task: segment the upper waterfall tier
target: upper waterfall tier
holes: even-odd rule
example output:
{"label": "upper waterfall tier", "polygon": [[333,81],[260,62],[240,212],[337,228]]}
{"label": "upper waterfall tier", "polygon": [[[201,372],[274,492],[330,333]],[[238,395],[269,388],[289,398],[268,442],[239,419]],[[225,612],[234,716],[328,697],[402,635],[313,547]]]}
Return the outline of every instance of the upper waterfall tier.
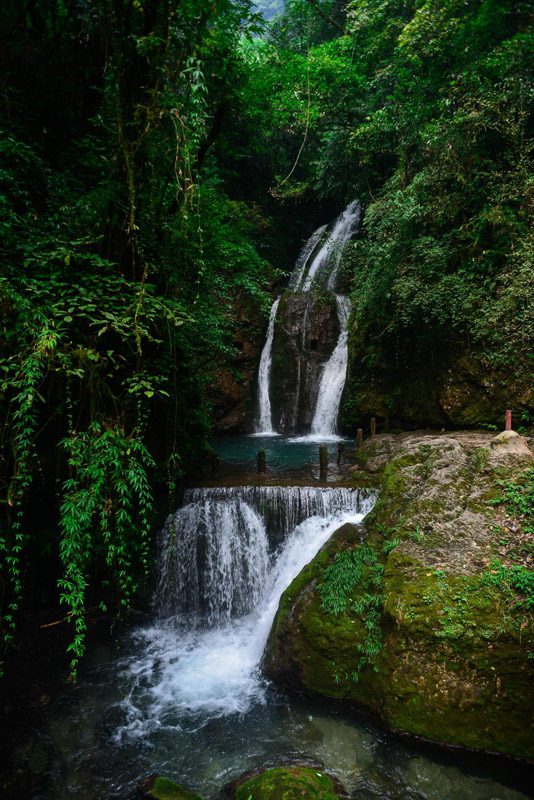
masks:
{"label": "upper waterfall tier", "polygon": [[288,286],[295,291],[309,291],[315,287],[336,291],[338,287],[339,272],[344,246],[358,233],[361,215],[361,203],[357,200],[353,200],[330,226],[324,226],[313,233],[301,252],[297,261]]}
{"label": "upper waterfall tier", "polygon": [[351,306],[350,300],[343,296],[336,296],[340,328],[340,334],[335,348],[328,362],[324,365],[319,388],[317,403],[310,433],[314,436],[331,436],[336,434],[337,418],[343,390],[345,384],[348,358],[348,324]]}
{"label": "upper waterfall tier", "polygon": [[289,290],[275,300],[271,309],[265,343],[261,355],[258,376],[258,394],[255,433],[263,435],[282,433],[311,433],[316,437],[336,436],[337,418],[346,376],[348,357],[348,319],[351,304],[345,296],[335,294],[340,282],[340,267],[345,246],[358,231],[361,213],[361,204],[354,199],[331,224],[317,229],[307,241],[298,258],[289,282]]}
{"label": "upper waterfall tier", "polygon": [[270,382],[272,362],[272,347],[274,332],[274,324],[280,299],[278,298],[273,304],[270,313],[266,340],[261,355],[258,376],[258,417],[256,426],[256,430],[264,434],[273,434],[273,430],[270,395]]}

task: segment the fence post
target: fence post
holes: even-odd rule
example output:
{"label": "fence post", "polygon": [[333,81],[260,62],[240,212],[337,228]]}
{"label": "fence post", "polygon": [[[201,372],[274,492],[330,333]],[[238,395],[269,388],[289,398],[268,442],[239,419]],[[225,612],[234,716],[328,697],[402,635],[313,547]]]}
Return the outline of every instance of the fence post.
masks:
{"label": "fence post", "polygon": [[358,449],[359,449],[363,447],[363,429],[358,427],[357,432],[357,445]]}
{"label": "fence post", "polygon": [[370,433],[372,440],[376,435],[376,418],[372,416],[370,423]]}
{"label": "fence post", "polygon": [[319,449],[320,475],[321,479],[326,480],[328,471],[328,449],[326,445],[321,445]]}
{"label": "fence post", "polygon": [[512,429],[512,411],[507,409],[505,413],[505,430],[507,431],[511,431]]}

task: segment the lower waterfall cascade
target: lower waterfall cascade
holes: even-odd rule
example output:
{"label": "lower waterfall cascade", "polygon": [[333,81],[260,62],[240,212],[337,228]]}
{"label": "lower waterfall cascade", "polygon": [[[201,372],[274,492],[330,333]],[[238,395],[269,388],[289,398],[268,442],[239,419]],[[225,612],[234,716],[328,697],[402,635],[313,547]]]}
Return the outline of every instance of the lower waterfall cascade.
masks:
{"label": "lower waterfall cascade", "polygon": [[369,490],[297,487],[233,487],[188,490],[184,504],[166,523],[159,559],[159,580],[155,598],[157,622],[138,632],[139,656],[127,667],[127,678],[130,688],[125,705],[127,723],[117,732],[119,737],[144,735],[155,719],[164,720],[178,709],[187,714],[220,715],[236,712],[243,713],[255,702],[263,702],[266,684],[260,673],[259,664],[282,592],[338,528],[347,522],[359,523],[374,504],[375,493]]}

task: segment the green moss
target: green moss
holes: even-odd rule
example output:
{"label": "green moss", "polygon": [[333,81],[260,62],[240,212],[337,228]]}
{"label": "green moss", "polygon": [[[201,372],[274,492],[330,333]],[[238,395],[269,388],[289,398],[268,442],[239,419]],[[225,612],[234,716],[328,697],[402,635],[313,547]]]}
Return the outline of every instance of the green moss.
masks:
{"label": "green moss", "polygon": [[334,784],[331,778],[318,770],[302,767],[280,767],[271,769],[249,779],[239,786],[235,792],[235,800],[302,800],[303,797],[318,800],[338,800],[339,796],[335,790]]}
{"label": "green moss", "polygon": [[203,800],[196,792],[183,787],[170,779],[163,776],[152,776],[142,785],[141,790],[143,796],[152,800]]}

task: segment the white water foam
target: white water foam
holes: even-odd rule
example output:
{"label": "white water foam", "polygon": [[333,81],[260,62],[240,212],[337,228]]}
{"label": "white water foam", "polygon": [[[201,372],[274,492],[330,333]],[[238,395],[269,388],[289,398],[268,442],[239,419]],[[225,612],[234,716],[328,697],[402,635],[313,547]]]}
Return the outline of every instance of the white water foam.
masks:
{"label": "white water foam", "polygon": [[270,396],[270,380],[272,360],[272,347],[274,335],[274,326],[280,298],[277,298],[272,305],[270,313],[266,339],[261,355],[258,376],[258,418],[256,428],[256,435],[276,435],[272,423],[272,418]]}
{"label": "white water foam", "polygon": [[335,348],[330,358],[324,367],[319,388],[318,398],[311,429],[311,436],[335,436],[338,412],[346,377],[348,358],[348,322],[350,314],[351,302],[346,296],[336,295],[337,308],[340,327],[340,334]]}
{"label": "white water foam", "polygon": [[344,245],[357,233],[361,214],[361,205],[357,200],[350,203],[334,222],[332,229],[319,251],[315,253],[308,266],[309,258],[299,270],[295,289],[307,292],[311,290],[314,282],[320,275],[328,270],[329,274],[325,289],[335,290]]}
{"label": "white water foam", "polygon": [[307,518],[293,529],[266,573],[254,611],[240,618],[227,620],[214,628],[207,628],[185,616],[161,621],[136,633],[136,656],[125,665],[124,676],[128,687],[126,701],[122,704],[127,720],[115,735],[119,742],[126,738],[142,738],[157,728],[179,729],[185,715],[203,725],[211,718],[245,712],[255,703],[265,702],[266,682],[260,672],[259,665],[280,598],[285,589],[342,524],[360,522],[373,504],[372,496],[365,498],[359,514],[357,494],[353,494],[350,506],[327,516],[315,515]]}

